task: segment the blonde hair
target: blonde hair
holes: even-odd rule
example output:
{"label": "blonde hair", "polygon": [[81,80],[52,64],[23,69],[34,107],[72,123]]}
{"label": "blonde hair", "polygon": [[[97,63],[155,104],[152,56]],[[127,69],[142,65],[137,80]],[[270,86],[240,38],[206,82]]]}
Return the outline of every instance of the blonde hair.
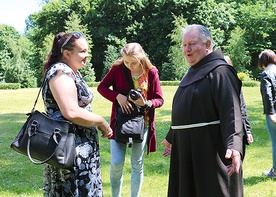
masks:
{"label": "blonde hair", "polygon": [[124,55],[128,56],[132,56],[133,57],[142,65],[142,69],[144,70],[148,70],[152,68],[153,66],[146,54],[142,47],[139,43],[133,42],[134,43],[129,43],[124,46],[121,51],[121,57],[117,59],[113,65],[111,66],[117,66],[122,64],[123,62],[123,57]]}

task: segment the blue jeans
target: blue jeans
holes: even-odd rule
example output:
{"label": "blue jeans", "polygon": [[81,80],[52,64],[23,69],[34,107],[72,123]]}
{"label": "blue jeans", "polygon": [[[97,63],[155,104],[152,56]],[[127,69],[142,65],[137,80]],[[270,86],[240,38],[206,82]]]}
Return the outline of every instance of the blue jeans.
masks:
{"label": "blue jeans", "polygon": [[270,115],[266,115],[266,125],[268,132],[269,133],[272,144],[272,156],[273,164],[273,168],[276,169],[276,123],[272,121],[270,117],[268,116]]}
{"label": "blue jeans", "polygon": [[[126,147],[127,149],[128,144],[124,143],[117,142],[114,140],[110,140],[111,160],[110,176],[110,180],[112,192],[112,197],[120,197],[121,195],[121,191],[123,180],[123,170],[125,159]],[[144,135],[144,139],[142,143],[133,143],[132,147],[131,148],[131,165],[132,169],[131,174],[131,197],[138,197],[140,194],[143,178],[144,155],[146,149],[146,145],[148,133],[148,128],[146,128],[145,131]]]}

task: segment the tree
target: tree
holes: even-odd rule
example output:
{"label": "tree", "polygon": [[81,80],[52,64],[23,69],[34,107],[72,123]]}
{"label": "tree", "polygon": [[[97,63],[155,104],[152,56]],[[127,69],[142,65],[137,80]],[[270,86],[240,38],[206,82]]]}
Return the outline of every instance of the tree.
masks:
{"label": "tree", "polygon": [[[39,49],[49,49],[52,44],[48,45],[51,42],[44,40],[50,35],[55,35],[60,32],[79,31],[83,33],[86,37],[91,48],[92,46],[92,42],[91,37],[86,24],[83,24],[83,19],[87,12],[90,8],[90,4],[92,4],[97,1],[90,2],[89,0],[58,0],[56,1],[41,1],[46,4],[42,8],[42,10],[29,16],[27,22],[27,31],[26,36],[33,42],[34,48]],[[37,72],[36,71],[36,75],[38,79],[38,83],[41,83],[41,70],[46,58],[44,59],[46,53],[42,50],[34,50],[32,64]],[[95,74],[93,69],[89,60],[84,70],[87,69],[86,71],[79,71],[82,73],[86,73],[84,77],[90,80],[93,80]]]}
{"label": "tree", "polygon": [[207,27],[211,33],[213,39],[214,47],[215,49],[221,47],[223,47],[227,42],[229,35],[229,33],[235,25],[236,21],[234,16],[235,10],[233,7],[235,3],[231,4],[227,3],[217,3],[213,0],[208,0],[206,1],[202,1],[200,5],[195,9],[194,17],[193,17],[191,22],[190,19],[187,20],[189,24],[194,23],[201,24]]}
{"label": "tree", "polygon": [[[65,26],[64,28],[66,32],[80,32],[85,35],[87,41],[90,48],[94,47],[93,46],[91,37],[88,32],[87,25],[81,25],[81,21],[78,16],[75,12],[73,12],[69,15],[68,20],[65,21]],[[87,62],[87,64],[84,68],[80,69],[81,74],[82,74],[84,79],[88,82],[94,82],[95,80],[95,73],[91,63],[90,62],[90,57]]]}
{"label": "tree", "polygon": [[246,44],[245,46],[245,50],[248,51],[251,57],[251,63],[247,67],[248,70],[252,71],[252,76],[255,78],[259,78],[260,70],[257,68],[258,56],[261,51],[265,49],[269,49],[276,50],[276,33],[274,24],[276,23],[276,16],[274,12],[273,7],[266,8],[266,7],[263,1],[260,1],[256,4],[244,5],[240,5],[240,7],[236,13],[236,18],[237,24],[240,28],[245,30],[244,36],[244,40]]}
{"label": "tree", "polygon": [[[111,40],[107,38],[111,35],[121,40],[125,39],[128,42],[139,42],[149,56],[151,61],[160,71],[160,76],[168,77],[169,70],[175,62],[177,48],[176,43],[171,42],[172,37],[166,36],[172,33],[175,27],[174,20],[183,14],[188,24],[196,23],[204,25],[210,30],[214,40],[215,49],[219,47],[225,50],[229,45],[229,39],[235,39],[231,33],[237,26],[245,31],[244,36],[239,38],[244,40],[244,50],[249,52],[251,57],[251,65],[246,67],[247,70],[254,70],[259,52],[265,48],[275,49],[276,45],[275,19],[275,15],[273,6],[274,0],[204,0],[195,0],[191,1],[187,0],[122,0],[118,1],[108,0],[57,0],[53,1],[41,0],[43,6],[41,11],[29,16],[27,23],[27,29],[26,36],[35,44],[30,66],[34,69],[40,71],[42,63],[38,49],[43,48],[42,44],[45,37],[51,33],[54,35],[59,32],[63,32],[75,28],[75,23],[66,24],[66,21],[73,21],[69,18],[74,11],[79,21],[76,23],[87,27],[87,36],[91,36],[93,43],[91,50],[92,57],[90,61],[95,69],[96,80],[99,81],[106,71],[109,60],[104,55],[112,56],[115,53],[117,45]],[[181,74],[175,70],[175,74]],[[180,76],[173,76],[174,79]],[[65,30],[65,25],[69,28]],[[243,61],[247,58],[243,56]],[[253,72],[254,75],[258,73]]]}
{"label": "tree", "polygon": [[164,63],[162,67],[162,73],[160,77],[161,80],[180,80],[184,75],[190,67],[186,61],[183,54],[182,41],[182,30],[187,24],[186,19],[183,18],[183,16],[177,16],[179,17],[175,17],[175,19],[173,22],[175,26],[175,28],[169,36],[171,40],[171,45],[169,51],[170,51],[169,55],[168,53],[169,61]]}
{"label": "tree", "polygon": [[141,9],[143,7],[142,0],[122,0],[118,1],[108,0],[99,0],[95,6],[91,6],[85,18],[86,24],[88,24],[89,32],[91,33],[94,44],[92,52],[93,56],[92,63],[95,67],[96,73],[96,80],[100,80],[103,73],[103,64],[105,57],[103,52],[107,50],[108,45],[113,45],[108,38],[109,34],[110,35],[114,36],[121,40],[125,39],[129,42],[140,41],[136,39],[137,29],[141,28],[142,26],[139,19],[143,16]]}
{"label": "tree", "polygon": [[[0,77],[6,81],[4,82],[13,83],[11,82],[17,83],[21,83],[21,87],[35,87],[36,83],[35,82],[34,76],[32,76],[32,72],[29,66],[29,62],[31,53],[31,48],[30,41],[26,38],[20,35],[15,29],[16,28],[6,25],[0,25],[0,61],[1,59],[0,66]],[[27,68],[31,72],[25,72]],[[27,83],[23,83],[23,81],[27,81]]]}
{"label": "tree", "polygon": [[225,49],[224,53],[228,54],[230,57],[232,61],[234,67],[238,72],[242,72],[249,73],[249,71],[247,68],[250,64],[251,58],[249,52],[248,50],[247,52],[246,44],[244,36],[244,34],[247,32],[239,27],[237,27],[231,32],[231,36],[229,40],[228,41],[229,44],[228,45]]}
{"label": "tree", "polygon": [[[63,33],[72,32],[80,32],[84,34],[90,47],[93,46],[91,38],[92,37],[88,34],[87,25],[81,25],[81,21],[78,16],[75,12],[73,12],[68,16],[68,20],[65,21],[65,25],[64,28],[65,32]],[[51,33],[44,37],[44,40],[42,41],[41,48],[38,53],[39,53],[40,60],[41,62],[45,62],[50,51],[52,46],[54,35]],[[87,82],[91,82],[95,81],[95,73],[89,60],[88,58],[87,65],[87,66],[81,69],[80,70],[80,71],[84,78]],[[38,73],[39,79],[43,78],[41,77],[42,73],[40,72]],[[42,67],[38,70],[41,71]],[[41,83],[41,80],[38,81]]]}
{"label": "tree", "polygon": [[114,36],[109,35],[108,38],[111,41],[109,42],[114,44],[107,45],[107,48],[105,52],[105,58],[103,64],[104,66],[101,78],[103,78],[109,70],[110,69],[112,64],[117,60],[120,55],[120,51],[126,43],[126,39],[121,40]]}

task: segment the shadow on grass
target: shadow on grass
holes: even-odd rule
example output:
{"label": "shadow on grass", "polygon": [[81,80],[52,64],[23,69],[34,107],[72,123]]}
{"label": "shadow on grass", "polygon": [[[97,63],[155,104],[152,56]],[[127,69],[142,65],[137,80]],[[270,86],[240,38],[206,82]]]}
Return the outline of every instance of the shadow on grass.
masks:
{"label": "shadow on grass", "polygon": [[252,186],[256,185],[260,183],[264,183],[272,180],[275,181],[276,181],[276,179],[272,178],[270,178],[263,176],[251,176],[253,177],[244,178],[244,185],[247,186]]}

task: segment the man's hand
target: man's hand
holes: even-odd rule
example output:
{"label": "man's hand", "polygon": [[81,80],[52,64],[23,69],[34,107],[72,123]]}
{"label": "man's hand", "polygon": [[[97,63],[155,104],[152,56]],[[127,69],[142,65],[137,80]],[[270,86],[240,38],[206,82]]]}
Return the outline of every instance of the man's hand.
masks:
{"label": "man's hand", "polygon": [[171,153],[171,144],[165,139],[160,143],[166,146],[165,147],[165,148],[162,154],[164,157],[169,156]]}
{"label": "man's hand", "polygon": [[231,164],[227,166],[227,170],[226,171],[229,176],[231,176],[234,172],[238,174],[239,172],[240,167],[241,163],[241,156],[239,152],[233,149],[227,149],[225,157],[227,159],[232,159],[232,164]]}

